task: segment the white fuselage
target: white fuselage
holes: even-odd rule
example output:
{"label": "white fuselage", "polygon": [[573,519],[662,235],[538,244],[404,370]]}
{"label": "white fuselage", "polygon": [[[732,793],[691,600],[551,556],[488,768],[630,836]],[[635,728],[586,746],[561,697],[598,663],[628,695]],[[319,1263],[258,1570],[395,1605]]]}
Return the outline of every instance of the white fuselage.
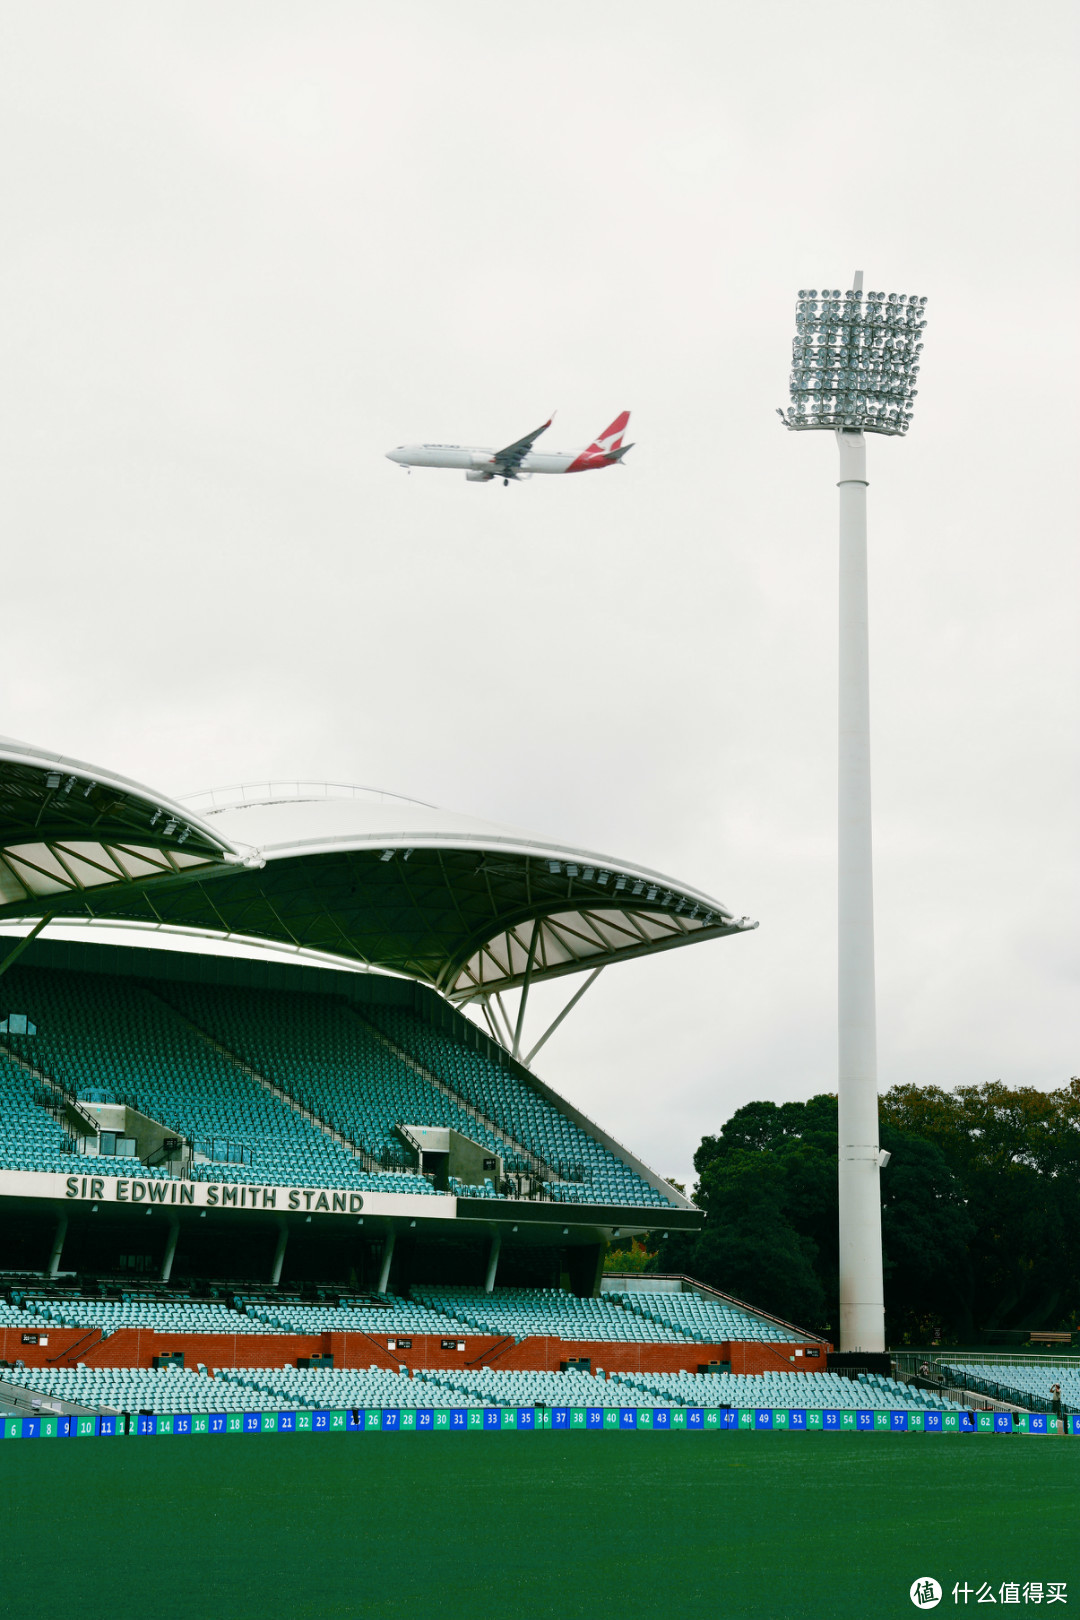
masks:
{"label": "white fuselage", "polygon": [[[490,448],[427,444],[402,446],[388,453],[388,458],[403,466],[437,468],[487,472],[494,476],[499,476],[496,464],[496,451]],[[568,472],[582,452],[554,453],[542,453],[531,451],[520,462],[520,472],[553,474]]]}

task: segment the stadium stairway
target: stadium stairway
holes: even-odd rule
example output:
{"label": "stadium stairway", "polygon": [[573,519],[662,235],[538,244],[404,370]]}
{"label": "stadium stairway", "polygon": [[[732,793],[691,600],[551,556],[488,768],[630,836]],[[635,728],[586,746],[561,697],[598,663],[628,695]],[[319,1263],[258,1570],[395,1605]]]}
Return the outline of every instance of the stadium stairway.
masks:
{"label": "stadium stairway", "polygon": [[[36,1034],[6,1034],[0,1054],[74,1110],[83,1096],[127,1106],[198,1148],[221,1181],[363,1188],[418,1193],[435,1191],[402,1147],[403,1124],[452,1128],[503,1159],[506,1174],[540,1178],[542,1196],[564,1203],[608,1203],[654,1209],[658,1216],[669,1203],[665,1193],[562,1105],[529,1083],[526,1076],[402,1009],[372,1003],[359,1010],[344,996],[128,978],[68,969],[50,971],[18,964],[6,987],[35,1011]],[[38,1157],[8,1168],[57,1168],[57,1155],[72,1148],[45,1124],[24,1119],[22,1135],[41,1139]],[[460,1197],[493,1197],[510,1190],[455,1184]],[[168,1174],[166,1169],[144,1155],[146,1173]],[[124,1174],[107,1161],[94,1167],[99,1174]],[[19,1112],[18,1086],[12,1086],[11,1106]]]}
{"label": "stadium stairway", "polygon": [[[173,985],[161,991],[161,999],[243,1065],[267,1079],[348,1142],[361,1144],[379,1165],[403,1154],[400,1127],[405,1123],[446,1126],[480,1139],[485,1149],[498,1153],[501,1145],[476,1125],[475,1118],[449,1088],[435,1086],[413,1065],[404,1062],[365,1020],[353,1017],[349,1003],[339,996],[312,997],[285,992],[269,996],[260,991],[222,992],[218,987]],[[418,1169],[410,1167],[400,1173],[412,1177],[415,1191],[433,1190]]]}
{"label": "stadium stairway", "polygon": [[59,1103],[63,1095],[39,1069],[0,1043],[0,1170],[42,1170],[68,1172],[74,1144],[49,1107],[43,1105],[36,1094],[39,1088],[54,1095]]}
{"label": "stadium stairway", "polygon": [[[278,1088],[265,1084],[266,1076],[243,1063],[143,982],[75,971],[49,972],[15,966],[8,989],[39,1011],[36,1035],[7,1035],[2,1054],[73,1104],[87,1090],[136,1110],[187,1140],[213,1139],[248,1145],[243,1162],[211,1155],[214,1180],[432,1193],[431,1183],[414,1170],[405,1175],[370,1170],[320,1115],[317,1123]],[[95,1174],[130,1175],[130,1161],[100,1157],[94,1159]],[[44,1153],[9,1168],[57,1170],[56,1152]],[[166,1176],[165,1168],[143,1165],[140,1175]],[[0,1094],[0,1125],[6,1100]]]}
{"label": "stadium stairway", "polygon": [[[172,983],[157,987],[161,999],[240,1062],[307,1104],[319,1117],[372,1151],[400,1150],[399,1126],[405,1122],[452,1128],[503,1157],[506,1172],[542,1176],[548,1196],[560,1202],[607,1202],[667,1208],[665,1195],[514,1072],[431,1027],[412,1013],[371,1004],[360,1010],[347,998]],[[566,1182],[567,1165],[576,1161],[582,1168],[582,1182]]]}
{"label": "stadium stairway", "polygon": [[495,1120],[476,1107],[472,1101],[452,1088],[449,1084],[400,1045],[378,1025],[362,1015],[354,1004],[346,1003],[347,1011],[361,1023],[371,1036],[379,1041],[404,1064],[415,1072],[437,1091],[460,1106],[466,1115],[485,1127],[500,1145],[509,1151],[504,1157],[520,1159],[532,1173],[556,1179],[556,1171],[523,1143],[506,1130]]}
{"label": "stadium stairway", "polygon": [[555,1200],[571,1203],[599,1202],[656,1207],[658,1213],[671,1205],[669,1199],[598,1137],[540,1092],[517,1073],[402,1008],[370,1004],[364,1017],[390,1035],[394,1043],[454,1087],[456,1093],[510,1132],[555,1171],[557,1179],[547,1185]]}
{"label": "stadium stairway", "polygon": [[155,987],[147,983],[145,991],[166,1008],[170,1015],[185,1025],[201,1040],[284,1104],[349,1153],[369,1171],[380,1174],[382,1168],[377,1161],[313,1111],[305,1108],[285,1090],[245,1061],[165,999]]}

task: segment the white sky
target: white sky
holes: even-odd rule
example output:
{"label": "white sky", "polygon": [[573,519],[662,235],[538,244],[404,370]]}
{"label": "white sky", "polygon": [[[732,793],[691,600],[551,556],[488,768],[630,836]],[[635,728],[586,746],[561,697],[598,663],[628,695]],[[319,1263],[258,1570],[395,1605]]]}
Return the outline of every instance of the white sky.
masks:
{"label": "white sky", "polygon": [[[1076,247],[1073,7],[1056,0],[728,4],[278,3],[20,5],[0,4],[0,202],[3,212],[0,473],[4,608],[1,731],[102,763],[173,792],[273,774],[370,783],[621,855],[706,889],[762,923],[759,932],[609,970],[545,1051],[540,1072],[666,1174],[687,1175],[695,1143],[746,1099],[802,1097],[835,1084],[835,449],[828,437],[781,430],[796,289],[865,282],[930,298],[917,418],[907,443],[871,440],[872,644],[881,1082],[1058,1084],[1077,1071],[1077,675],[1075,508]],[[637,445],[620,470],[505,489],[434,471],[405,475],[383,452],[407,440],[506,444],[558,409],[551,448],[584,444],[626,406]]]}

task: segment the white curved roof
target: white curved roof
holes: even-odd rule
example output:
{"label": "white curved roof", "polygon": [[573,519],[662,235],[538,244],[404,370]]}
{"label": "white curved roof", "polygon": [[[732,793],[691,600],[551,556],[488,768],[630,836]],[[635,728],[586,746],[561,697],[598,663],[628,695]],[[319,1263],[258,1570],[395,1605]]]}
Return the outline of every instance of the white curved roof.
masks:
{"label": "white curved roof", "polygon": [[91,892],[120,887],[155,888],[197,872],[202,878],[240,864],[259,864],[259,856],[234,846],[222,829],[209,827],[202,817],[133,779],[57,752],[9,738],[0,738],[0,915],[61,908]]}
{"label": "white curved roof", "polygon": [[[381,954],[363,959],[420,975],[458,1001],[632,957],[757,927],[711,896],[646,867],[374,788],[297,781],[250,783],[186,797],[228,840],[255,848],[267,867],[266,883],[274,886],[273,870],[306,861],[352,861],[352,891],[362,882],[368,894],[366,924],[358,931],[336,916],[338,934],[376,933]],[[421,892],[427,912],[423,929],[410,924],[405,913]]]}
{"label": "white curved roof", "polygon": [[213,796],[214,807],[202,810],[207,822],[227,840],[255,848],[265,861],[351,849],[489,849],[647,879],[649,887],[656,885],[698,899],[705,908],[727,921],[735,921],[734,913],[720,901],[652,870],[517,829],[378,790],[335,784],[254,784],[185,797],[181,802],[195,804]]}
{"label": "white curved roof", "polygon": [[174,802],[123,777],[26,745],[0,743],[0,918],[63,913],[271,943],[420,979],[457,1001],[757,927],[702,891],[643,866],[387,792],[344,784],[263,782],[201,792]]}

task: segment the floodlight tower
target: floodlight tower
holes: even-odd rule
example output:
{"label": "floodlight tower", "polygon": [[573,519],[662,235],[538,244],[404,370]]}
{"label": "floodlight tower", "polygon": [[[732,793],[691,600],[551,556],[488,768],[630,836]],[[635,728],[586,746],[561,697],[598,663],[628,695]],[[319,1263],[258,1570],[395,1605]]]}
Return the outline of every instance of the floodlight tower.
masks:
{"label": "floodlight tower", "polygon": [[790,386],[791,405],[779,414],[789,430],[833,431],[839,450],[838,1034],[840,1350],[880,1353],[885,1347],[879,1176],[888,1156],[879,1149],[878,1132],[870,752],[866,520],[866,432],[903,437],[910,425],[921,351],[926,297],[862,291],[862,273],[857,271],[850,291],[799,291]]}

